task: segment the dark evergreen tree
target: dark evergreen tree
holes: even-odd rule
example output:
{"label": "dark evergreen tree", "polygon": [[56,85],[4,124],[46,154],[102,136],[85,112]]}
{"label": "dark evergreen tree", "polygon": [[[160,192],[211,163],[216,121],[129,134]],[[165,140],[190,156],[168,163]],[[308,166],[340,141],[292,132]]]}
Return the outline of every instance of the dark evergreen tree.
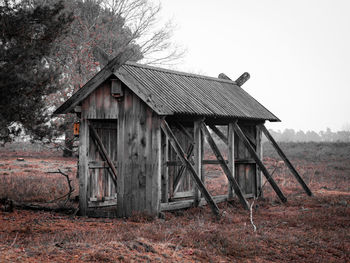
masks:
{"label": "dark evergreen tree", "polygon": [[48,112],[45,106],[45,99],[48,94],[55,92],[59,85],[60,71],[49,59],[54,42],[67,31],[66,29],[72,20],[72,15],[63,11],[64,7],[62,3],[58,2],[53,5],[43,5],[34,7],[25,1],[20,2],[13,0],[0,1],[0,23],[1,27],[0,42],[0,142],[10,141],[13,135],[15,135],[22,129],[36,138],[41,138],[47,134],[47,130]]}

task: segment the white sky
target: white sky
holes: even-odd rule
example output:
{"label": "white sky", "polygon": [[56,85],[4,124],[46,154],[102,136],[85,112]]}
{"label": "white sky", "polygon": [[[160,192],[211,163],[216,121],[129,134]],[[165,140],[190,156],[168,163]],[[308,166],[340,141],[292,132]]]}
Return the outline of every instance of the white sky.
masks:
{"label": "white sky", "polygon": [[350,123],[350,0],[208,0],[161,0],[163,19],[172,19],[177,28],[174,34],[174,41],[186,48],[187,52],[181,64],[177,65],[175,69],[217,77],[219,73],[223,72],[234,80],[246,71],[250,73],[251,79],[243,85],[244,89],[282,120],[282,123],[272,123],[267,126],[276,130],[287,128],[298,130],[324,130],[328,127],[334,131],[341,130],[345,123]]}

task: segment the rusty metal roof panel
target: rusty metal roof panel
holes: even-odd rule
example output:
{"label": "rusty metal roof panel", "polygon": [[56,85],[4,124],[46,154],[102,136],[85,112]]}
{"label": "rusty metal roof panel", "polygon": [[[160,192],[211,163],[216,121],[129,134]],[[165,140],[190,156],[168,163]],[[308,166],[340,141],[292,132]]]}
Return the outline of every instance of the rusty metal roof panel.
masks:
{"label": "rusty metal roof panel", "polygon": [[148,104],[169,115],[177,115],[186,114],[202,116],[239,118],[261,120],[280,121],[277,117],[269,111],[233,81],[191,74],[138,64],[128,62],[121,67],[116,74],[124,77],[124,83],[131,88],[135,88],[146,96]]}

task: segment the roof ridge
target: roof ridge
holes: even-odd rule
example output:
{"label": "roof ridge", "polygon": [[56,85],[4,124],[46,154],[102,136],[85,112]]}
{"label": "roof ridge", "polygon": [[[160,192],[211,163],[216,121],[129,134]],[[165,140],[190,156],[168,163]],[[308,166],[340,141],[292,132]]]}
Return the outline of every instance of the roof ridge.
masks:
{"label": "roof ridge", "polygon": [[175,70],[167,69],[159,67],[152,66],[138,63],[129,61],[127,61],[122,67],[125,65],[130,66],[138,67],[140,68],[144,68],[152,70],[164,72],[172,74],[179,75],[196,78],[210,80],[221,82],[228,83],[236,85],[236,82],[231,80],[222,79],[208,76],[190,73]]}

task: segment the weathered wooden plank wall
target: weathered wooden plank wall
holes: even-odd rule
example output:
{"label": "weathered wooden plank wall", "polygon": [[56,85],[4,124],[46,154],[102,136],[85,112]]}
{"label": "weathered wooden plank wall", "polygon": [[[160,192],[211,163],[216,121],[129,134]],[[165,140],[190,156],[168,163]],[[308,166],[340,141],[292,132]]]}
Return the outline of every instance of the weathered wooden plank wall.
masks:
{"label": "weathered wooden plank wall", "polygon": [[154,215],[158,213],[160,200],[161,156],[161,145],[160,118],[143,102],[133,93],[129,89],[125,89],[123,100],[118,101],[119,106],[118,127],[119,131],[118,136],[118,160],[117,169],[121,179],[118,183],[118,194],[117,213],[119,217],[127,216],[131,216],[133,212],[144,212]]}
{"label": "weathered wooden plank wall", "polygon": [[[89,198],[96,201],[104,201],[108,195],[117,194],[116,214],[120,217],[126,217],[131,216],[133,212],[144,212],[155,215],[159,212],[161,189],[160,185],[161,175],[161,146],[160,117],[156,114],[130,90],[123,85],[124,97],[118,99],[111,96],[111,87],[110,82],[106,81],[87,98],[82,105],[81,122],[83,131],[81,144],[85,144],[81,148],[81,173],[86,174],[81,180],[81,197],[85,204]],[[117,187],[116,190],[106,168],[102,169],[90,169],[90,175],[87,171],[88,167],[87,160],[94,161],[92,167],[103,166],[103,161],[87,131],[85,125],[87,119],[97,125],[96,129],[104,145],[108,150],[117,168]],[[96,216],[104,211],[89,209],[91,213]],[[86,214],[87,205],[84,212]]]}
{"label": "weathered wooden plank wall", "polygon": [[109,80],[107,80],[98,88],[93,92],[83,101],[82,105],[82,109],[81,118],[84,119],[117,119],[119,116],[119,106],[116,99],[111,94],[111,84]]}

